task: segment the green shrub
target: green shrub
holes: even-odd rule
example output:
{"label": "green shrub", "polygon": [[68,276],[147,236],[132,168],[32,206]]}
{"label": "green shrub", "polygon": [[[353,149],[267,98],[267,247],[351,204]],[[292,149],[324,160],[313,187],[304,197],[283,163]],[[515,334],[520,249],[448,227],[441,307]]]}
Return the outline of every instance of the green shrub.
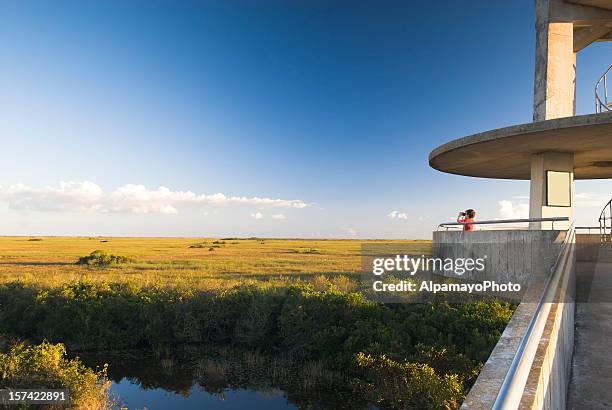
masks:
{"label": "green shrub", "polygon": [[[0,284],[0,333],[38,341],[64,342],[71,349],[126,349],[182,343],[204,343],[212,345],[230,345],[272,353],[282,353],[303,361],[317,360],[332,368],[351,372],[370,387],[369,394],[384,408],[393,408],[387,398],[399,396],[398,403],[418,404],[419,398],[413,403],[406,397],[417,394],[434,407],[446,406],[452,409],[460,400],[457,391],[466,392],[498,339],[513,311],[512,305],[495,301],[478,301],[453,305],[444,302],[385,304],[369,301],[362,294],[341,292],[329,281],[315,290],[314,285],[295,285],[288,287],[239,286],[223,291],[195,291],[185,288],[145,287],[134,284],[96,282],[80,280],[49,289],[41,289],[21,283]],[[387,390],[375,383],[374,372],[401,378]],[[422,380],[426,387],[412,387],[401,393],[402,383]],[[379,379],[379,384],[387,383],[387,379]]]}
{"label": "green shrub", "polygon": [[[0,332],[38,340],[46,339],[68,343],[69,347],[112,348],[152,345],[175,340],[190,342],[205,341],[262,343],[272,349],[281,349],[306,356],[343,362],[351,361],[356,353],[383,354],[398,359],[421,353],[431,347],[447,351],[447,357],[459,354],[476,363],[486,360],[512,313],[512,305],[493,301],[450,305],[445,303],[395,304],[387,305],[366,300],[360,293],[342,293],[333,286],[317,292],[312,285],[294,285],[288,288],[264,288],[256,286],[242,286],[220,292],[205,292],[179,288],[144,287],[134,284],[97,282],[80,280],[49,289],[41,289],[20,283],[0,284]],[[278,345],[270,345],[269,340],[278,341]]]}
{"label": "green shrub", "polygon": [[21,343],[11,346],[7,353],[0,353],[0,388],[30,388],[65,389],[69,390],[70,408],[87,410],[104,409],[110,409],[110,402],[108,394],[110,383],[106,377],[106,369],[96,372],[86,367],[77,359],[70,360],[66,358],[66,350],[62,344],[54,345],[46,342],[36,346],[27,346]]}
{"label": "green shrub", "polygon": [[320,249],[314,248],[298,248],[293,250],[294,253],[303,254],[320,254],[322,253]]}
{"label": "green shrub", "polygon": [[426,363],[434,369],[439,374],[457,374],[461,382],[464,383],[464,387],[470,387],[475,381],[483,365],[483,363],[471,359],[464,354],[457,352],[456,346],[429,346],[420,344],[415,347],[415,353],[410,357],[410,361],[421,363]]}
{"label": "green shrub", "polygon": [[357,381],[359,387],[369,399],[386,409],[457,409],[463,397],[461,385],[456,375],[448,374],[442,376],[437,374],[433,368],[426,364],[407,362],[398,362],[390,359],[384,355],[374,358],[370,355],[358,354],[356,359],[360,368],[364,370],[366,381]]}
{"label": "green shrub", "polygon": [[[279,331],[285,348],[292,353],[308,358],[316,357],[323,360],[339,362],[346,362],[346,356],[339,348],[349,336],[353,327],[359,318],[361,311],[366,308],[371,302],[365,301],[361,295],[356,293],[348,294],[343,294],[332,289],[325,292],[315,291],[312,286],[292,286],[289,290],[278,321]],[[354,352],[346,352],[350,357]]]}
{"label": "green shrub", "polygon": [[92,252],[88,256],[80,257],[76,264],[82,265],[99,266],[107,266],[111,265],[129,263],[134,261],[127,257],[110,254],[103,250],[96,250]]}

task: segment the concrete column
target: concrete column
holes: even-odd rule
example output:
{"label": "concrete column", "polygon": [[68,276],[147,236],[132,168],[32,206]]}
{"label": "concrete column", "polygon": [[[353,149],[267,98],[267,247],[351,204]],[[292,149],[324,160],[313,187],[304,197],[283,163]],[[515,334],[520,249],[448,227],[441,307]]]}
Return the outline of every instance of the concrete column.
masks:
{"label": "concrete column", "polygon": [[573,22],[552,22],[550,18],[551,12],[550,0],[538,0],[536,4],[536,55],[534,97],[534,121],[539,121],[575,115],[576,54],[574,53],[573,36]]}
{"label": "concrete column", "polygon": [[[530,203],[529,218],[562,217],[566,216],[570,218],[570,222],[554,222],[554,229],[567,229],[573,218],[574,194],[574,153],[545,152],[532,155],[531,167]],[[529,229],[552,229],[552,222],[532,222]]]}

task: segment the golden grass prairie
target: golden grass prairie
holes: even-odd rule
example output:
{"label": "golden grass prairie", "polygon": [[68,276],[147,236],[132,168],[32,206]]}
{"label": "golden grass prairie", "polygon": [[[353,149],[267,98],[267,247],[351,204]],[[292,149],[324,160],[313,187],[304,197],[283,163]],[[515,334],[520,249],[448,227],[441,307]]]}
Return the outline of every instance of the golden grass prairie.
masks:
{"label": "golden grass prairie", "polygon": [[[273,239],[257,238],[242,239],[234,238],[144,238],[108,237],[0,237],[0,284],[17,280],[42,286],[53,286],[79,279],[100,280],[116,282],[135,282],[141,285],[186,286],[201,289],[230,287],[240,283],[263,283],[271,285],[297,281],[308,281],[319,276],[356,275],[360,270],[360,251],[363,243],[403,243],[415,252],[427,255],[431,254],[431,241],[421,240],[402,241]],[[93,267],[74,264],[80,257],[88,255],[95,250],[103,250],[109,253],[134,259],[133,263],[104,267]]]}

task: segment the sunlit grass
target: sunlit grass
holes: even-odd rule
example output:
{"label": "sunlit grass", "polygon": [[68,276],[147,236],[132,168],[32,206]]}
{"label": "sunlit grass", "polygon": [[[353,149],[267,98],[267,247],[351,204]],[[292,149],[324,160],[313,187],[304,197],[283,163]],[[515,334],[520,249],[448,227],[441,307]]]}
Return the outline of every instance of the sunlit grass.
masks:
{"label": "sunlit grass", "polygon": [[[67,237],[1,237],[0,242],[0,284],[17,280],[42,286],[55,286],[59,284],[82,279],[113,282],[135,282],[141,285],[185,286],[197,289],[220,289],[242,284],[256,283],[269,286],[285,285],[297,282],[309,281],[321,275],[330,276],[342,275],[348,277],[359,274],[360,268],[360,252],[362,244],[377,242],[400,242],[416,253],[431,254],[431,241],[388,241],[280,239],[162,238]],[[113,255],[129,258],[135,262],[106,266],[77,265],[76,261],[96,250],[101,250]]]}

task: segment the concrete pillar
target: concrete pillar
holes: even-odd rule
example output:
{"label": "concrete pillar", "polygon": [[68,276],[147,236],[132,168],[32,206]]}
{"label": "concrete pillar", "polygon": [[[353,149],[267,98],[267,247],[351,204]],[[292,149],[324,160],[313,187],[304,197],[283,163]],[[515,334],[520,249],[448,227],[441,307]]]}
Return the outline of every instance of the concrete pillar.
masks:
{"label": "concrete pillar", "polygon": [[551,22],[551,0],[537,0],[536,5],[536,54],[534,96],[534,121],[539,121],[575,115],[576,52],[574,54],[573,33],[573,22]]}
{"label": "concrete pillar", "polygon": [[[545,152],[532,155],[531,167],[530,203],[529,218],[561,217],[565,216],[569,217],[570,222],[554,222],[554,229],[568,229],[573,217],[574,195],[574,153]],[[553,224],[549,222],[530,222],[530,229],[552,229]]]}
{"label": "concrete pillar", "polygon": [[[559,19],[556,12],[560,7],[559,0],[536,0],[536,55],[534,93],[534,108],[533,121],[541,121],[575,115],[576,55],[574,51],[574,25],[571,19]],[[573,219],[574,186],[573,173],[573,154],[569,153],[545,152],[531,156],[530,218],[557,217],[566,216]],[[552,229],[552,223],[531,222],[530,229]],[[555,223],[553,227],[560,229],[569,227],[569,223]]]}

